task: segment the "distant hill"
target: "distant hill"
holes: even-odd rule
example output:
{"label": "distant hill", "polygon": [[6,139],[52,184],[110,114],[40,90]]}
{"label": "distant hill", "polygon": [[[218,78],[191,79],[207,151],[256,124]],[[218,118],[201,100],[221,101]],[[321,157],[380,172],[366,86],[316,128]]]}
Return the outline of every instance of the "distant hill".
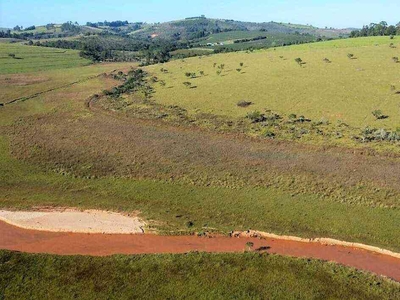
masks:
{"label": "distant hill", "polygon": [[268,22],[261,23],[219,19],[195,18],[186,19],[162,23],[144,25],[142,29],[131,33],[142,37],[146,37],[170,39],[183,39],[190,40],[198,38],[202,38],[216,33],[234,31],[263,31],[275,34],[292,34],[296,33],[305,34],[309,34],[317,36],[324,36],[330,38],[335,38],[350,34],[351,30],[343,29],[324,29],[315,27],[308,25],[303,25],[286,23]]}
{"label": "distant hill", "polygon": [[[136,37],[142,39],[162,39],[174,41],[193,41],[208,37],[212,35],[227,32],[264,32],[270,35],[301,34],[307,34],[315,37],[328,38],[332,38],[347,37],[353,29],[318,28],[310,25],[293,24],[289,23],[263,22],[262,23],[220,19],[209,19],[203,16],[167,22],[149,24],[141,22],[135,22],[121,21],[88,23],[84,25],[79,25],[76,23],[68,22],[66,28],[62,28],[62,24],[51,24],[36,26],[29,30],[25,29],[18,31],[12,31],[12,33],[18,34],[25,38],[36,40],[41,39],[61,38],[83,35],[110,34],[125,36]],[[1,31],[8,31],[4,27]]]}

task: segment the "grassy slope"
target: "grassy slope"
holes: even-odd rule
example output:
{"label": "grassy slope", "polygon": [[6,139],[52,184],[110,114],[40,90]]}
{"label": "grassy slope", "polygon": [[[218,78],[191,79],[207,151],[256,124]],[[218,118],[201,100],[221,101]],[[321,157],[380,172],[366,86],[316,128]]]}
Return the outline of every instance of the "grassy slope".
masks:
{"label": "grassy slope", "polygon": [[[38,47],[26,47],[19,44],[14,44],[0,43],[0,74],[11,74],[20,73],[35,72],[56,69],[69,68],[87,65],[91,62],[87,59],[81,58],[77,55],[78,51]],[[16,59],[9,56],[9,54],[15,54]]]}
{"label": "grassy slope", "polygon": [[[152,66],[147,69],[166,82],[166,87],[156,86],[156,98],[160,103],[179,105],[192,112],[199,111],[242,118],[249,111],[256,110],[271,109],[279,113],[303,115],[314,120],[325,118],[333,122],[341,120],[350,125],[360,127],[370,125],[395,129],[398,124],[400,97],[390,90],[390,85],[396,85],[399,90],[398,74],[400,66],[392,61],[392,56],[400,56],[399,48],[389,48],[389,43],[399,44],[399,39],[391,40],[387,37],[372,37],[374,38],[341,40],[273,49],[251,53],[232,53],[208,57],[187,59],[184,63],[180,61],[169,62],[163,66],[170,71],[166,75],[160,72],[160,66]],[[187,89],[182,83],[187,80],[185,72],[198,72],[203,70],[207,76],[190,80],[197,89]],[[370,112],[378,108],[389,115],[387,120],[376,121]],[[237,108],[236,103],[243,99],[255,102],[252,106],[246,109]],[[225,70],[221,76],[217,75],[213,63],[225,64]],[[302,69],[293,61],[299,56],[307,63]],[[245,63],[241,73],[236,72],[240,62]],[[357,59],[351,60],[347,57],[347,53],[354,53]],[[322,62],[326,56],[333,62],[329,64]]]}
{"label": "grassy slope", "polygon": [[5,252],[0,253],[0,294],[11,299],[41,299],[45,298],[58,299],[209,299],[318,299],[394,299],[400,297],[400,285],[396,283],[351,269],[338,266],[334,264],[282,257],[273,255],[260,255],[251,253],[241,254],[221,254],[217,255],[192,253],[183,255],[116,256],[104,258],[78,257],[62,257],[43,255],[33,255]]}
{"label": "grassy slope", "polygon": [[[0,139],[0,189],[1,193],[0,204],[3,207],[25,208],[37,205],[74,206],[88,208],[92,207],[127,211],[140,210],[145,218],[158,221],[155,227],[168,231],[178,232],[182,230],[188,230],[185,225],[188,220],[193,221],[195,226],[189,230],[201,230],[204,225],[224,232],[234,229],[254,229],[305,236],[324,236],[366,243],[400,251],[400,233],[397,229],[400,210],[349,205],[327,200],[322,201],[311,194],[293,195],[274,189],[257,189],[245,188],[238,190],[214,187],[198,187],[176,183],[171,183],[148,180],[121,179],[109,177],[101,179],[85,179],[48,172],[38,167],[11,158],[6,136],[4,132]],[[106,87],[103,79],[96,79],[47,94],[25,102],[0,108],[0,127],[10,125],[20,117],[38,114],[56,114],[63,111],[72,111],[74,119],[67,118],[65,122],[74,122],[80,119],[94,117],[84,108],[83,100]],[[64,79],[68,82],[78,76],[86,76],[112,70],[119,67],[130,68],[127,64],[97,65],[67,71]],[[58,80],[53,70],[43,74]],[[21,89],[14,87],[15,94]],[[177,214],[184,216],[176,219]]]}

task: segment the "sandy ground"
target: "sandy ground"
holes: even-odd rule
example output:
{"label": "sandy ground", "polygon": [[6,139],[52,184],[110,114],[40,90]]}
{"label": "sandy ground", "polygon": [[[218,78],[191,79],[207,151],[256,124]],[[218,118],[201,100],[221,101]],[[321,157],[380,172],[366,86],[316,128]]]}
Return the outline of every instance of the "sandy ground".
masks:
{"label": "sandy ground", "polygon": [[299,257],[319,259],[336,262],[348,266],[368,271],[400,281],[400,259],[364,250],[334,245],[323,245],[319,243],[308,243],[267,238],[263,239],[245,237],[233,238],[221,236],[209,237],[185,236],[161,236],[149,234],[139,235],[113,234],[92,234],[38,231],[19,228],[0,221],[0,249],[4,249],[34,253],[45,253],[63,255],[83,255],[104,256],[116,254],[142,254],[165,253],[185,253],[190,251],[217,252],[245,252],[247,242],[254,242],[253,250],[267,251],[269,253]]}
{"label": "sandy ground", "polygon": [[0,220],[21,228],[53,232],[95,233],[118,234],[129,234],[144,233],[143,227],[146,225],[138,217],[131,217],[116,213],[94,210],[81,211],[70,209],[54,211],[10,211],[0,210]]}

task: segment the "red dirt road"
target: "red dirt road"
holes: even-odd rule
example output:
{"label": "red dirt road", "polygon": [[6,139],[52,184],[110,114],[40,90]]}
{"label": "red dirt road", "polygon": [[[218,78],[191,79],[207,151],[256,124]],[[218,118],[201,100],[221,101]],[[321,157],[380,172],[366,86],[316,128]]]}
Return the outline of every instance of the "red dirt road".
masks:
{"label": "red dirt road", "polygon": [[254,243],[254,249],[261,247],[269,247],[268,252],[276,254],[319,259],[331,261],[386,276],[400,282],[400,260],[392,257],[357,249],[337,246],[329,246],[313,243],[306,243],[273,239],[241,238],[217,237],[210,238],[191,236],[168,236],[146,235],[112,235],[68,233],[57,233],[29,230],[18,228],[0,221],[0,249],[19,251],[33,253],[43,253],[63,255],[83,255],[104,256],[116,254],[142,254],[165,253],[183,253],[191,251],[220,252],[241,252],[245,250],[245,244],[250,241]]}

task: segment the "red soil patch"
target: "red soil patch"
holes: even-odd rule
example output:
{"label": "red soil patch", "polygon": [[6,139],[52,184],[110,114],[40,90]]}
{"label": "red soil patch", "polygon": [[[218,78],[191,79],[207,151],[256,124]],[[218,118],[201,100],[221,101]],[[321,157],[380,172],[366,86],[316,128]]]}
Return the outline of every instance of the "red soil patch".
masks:
{"label": "red soil patch", "polygon": [[183,253],[191,251],[200,251],[220,253],[227,252],[241,252],[245,250],[247,242],[254,242],[254,249],[262,247],[268,247],[268,253],[326,260],[335,262],[389,277],[400,282],[400,260],[395,258],[362,250],[337,246],[327,246],[319,244],[270,239],[244,238],[233,238],[218,236],[210,238],[206,237],[188,236],[129,235],[112,235],[68,233],[55,233],[21,229],[0,221],[0,248],[3,249],[33,253],[44,253],[64,255],[83,255],[104,256],[116,254],[143,254],[166,253]]}

